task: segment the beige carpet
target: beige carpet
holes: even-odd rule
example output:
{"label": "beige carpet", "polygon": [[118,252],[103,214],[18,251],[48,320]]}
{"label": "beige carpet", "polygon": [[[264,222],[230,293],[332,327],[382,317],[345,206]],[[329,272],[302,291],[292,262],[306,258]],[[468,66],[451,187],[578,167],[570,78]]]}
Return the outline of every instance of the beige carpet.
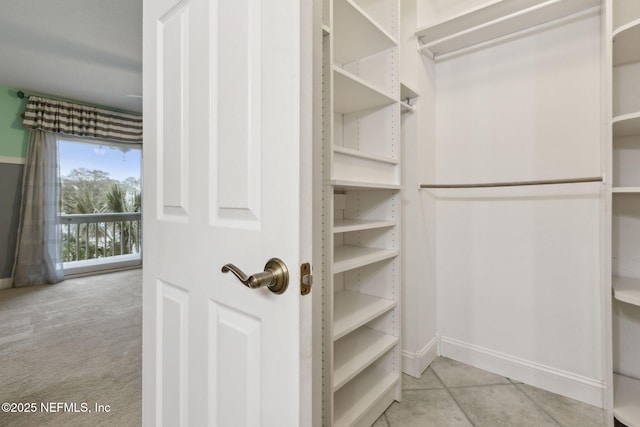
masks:
{"label": "beige carpet", "polygon": [[[141,346],[142,316],[141,312],[142,270],[135,270],[69,280],[56,285],[0,290],[0,402],[3,406],[0,412],[0,426],[139,426],[141,422]],[[9,410],[36,410],[31,413],[7,413],[5,402],[15,403]],[[96,404],[101,405],[104,412],[96,412]]]}

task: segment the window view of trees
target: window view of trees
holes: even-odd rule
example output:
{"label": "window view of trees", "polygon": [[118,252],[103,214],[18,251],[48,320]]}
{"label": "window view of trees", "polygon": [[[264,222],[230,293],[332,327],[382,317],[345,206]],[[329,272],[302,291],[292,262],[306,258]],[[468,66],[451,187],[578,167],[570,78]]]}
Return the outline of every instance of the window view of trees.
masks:
{"label": "window view of trees", "polygon": [[[101,153],[103,164],[97,168],[90,168],[78,165],[79,161],[73,161],[72,155],[64,156],[65,150],[60,150],[61,171],[66,173],[60,176],[60,219],[62,238],[63,259],[65,262],[114,256],[118,255],[141,254],[141,222],[140,218],[141,196],[139,153],[136,152],[138,161],[133,173],[137,176],[122,177],[125,172],[118,164],[125,155],[131,157],[129,148],[115,147],[106,148],[120,152],[119,157],[115,156],[116,163],[105,158],[103,146],[98,150],[94,147],[89,147],[94,152]],[[83,146],[88,144],[71,143],[75,151],[82,150]],[[113,178],[111,173],[119,175],[119,179]],[[92,161],[86,161],[87,166],[92,166]],[[70,169],[70,165],[78,166]]]}
{"label": "window view of trees", "polygon": [[82,168],[73,169],[67,176],[61,176],[61,212],[68,214],[87,214],[123,212],[140,212],[141,195],[140,190],[140,180],[131,176],[122,182],[111,178],[109,173],[102,170]]}

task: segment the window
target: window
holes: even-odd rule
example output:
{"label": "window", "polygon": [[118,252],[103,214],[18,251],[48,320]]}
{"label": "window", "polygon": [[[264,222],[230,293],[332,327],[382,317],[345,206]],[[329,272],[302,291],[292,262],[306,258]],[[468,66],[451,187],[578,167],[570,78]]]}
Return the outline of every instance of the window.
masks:
{"label": "window", "polygon": [[60,219],[62,238],[62,247],[65,275],[71,275],[141,265],[141,144],[119,144],[108,142],[60,137],[58,141],[60,176]]}

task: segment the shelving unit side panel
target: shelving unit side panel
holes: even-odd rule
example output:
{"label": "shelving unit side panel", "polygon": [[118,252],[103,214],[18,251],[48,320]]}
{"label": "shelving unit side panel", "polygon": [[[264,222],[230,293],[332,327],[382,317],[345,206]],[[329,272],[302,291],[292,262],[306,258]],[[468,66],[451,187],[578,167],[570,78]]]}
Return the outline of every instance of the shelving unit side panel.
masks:
{"label": "shelving unit side panel", "polygon": [[613,67],[613,86],[612,90],[613,94],[613,117],[625,114],[640,112],[640,82],[637,81],[640,74],[640,62],[634,62]]}
{"label": "shelving unit side panel", "polygon": [[323,155],[322,160],[322,169],[323,177],[331,177],[333,161],[333,154],[332,145],[336,135],[334,129],[336,125],[334,118],[333,102],[334,98],[333,93],[334,89],[333,84],[333,69],[330,61],[333,41],[332,36],[324,36],[323,41],[322,94],[322,139],[323,146],[322,151]]}
{"label": "shelving unit side panel", "polygon": [[323,186],[322,192],[322,250],[323,254],[322,271],[323,282],[321,284],[322,306],[322,410],[323,424],[333,419],[333,390],[332,386],[333,380],[333,344],[334,294],[333,290],[335,286],[332,268],[334,241],[332,226],[334,222],[334,189],[330,186]]}
{"label": "shelving unit side panel", "polygon": [[329,28],[332,28],[332,1],[330,0],[322,0],[322,25]]}
{"label": "shelving unit side panel", "polygon": [[616,137],[614,140],[612,153],[613,173],[613,187],[635,187],[640,186],[640,151],[640,134],[639,136],[623,137]]}
{"label": "shelving unit side panel", "polygon": [[640,307],[622,302],[615,301],[613,305],[613,339],[614,355],[613,364],[614,372],[636,378],[640,378]]}

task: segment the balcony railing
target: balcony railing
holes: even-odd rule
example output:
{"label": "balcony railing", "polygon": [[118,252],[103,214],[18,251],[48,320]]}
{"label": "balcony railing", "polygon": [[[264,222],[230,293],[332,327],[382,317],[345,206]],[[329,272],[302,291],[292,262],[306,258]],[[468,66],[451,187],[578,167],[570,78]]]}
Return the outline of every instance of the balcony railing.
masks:
{"label": "balcony railing", "polygon": [[65,214],[59,215],[59,223],[61,228],[63,260],[65,264],[79,261],[128,255],[137,255],[138,260],[141,252],[141,216],[139,212],[131,212],[129,213],[78,214]]}

